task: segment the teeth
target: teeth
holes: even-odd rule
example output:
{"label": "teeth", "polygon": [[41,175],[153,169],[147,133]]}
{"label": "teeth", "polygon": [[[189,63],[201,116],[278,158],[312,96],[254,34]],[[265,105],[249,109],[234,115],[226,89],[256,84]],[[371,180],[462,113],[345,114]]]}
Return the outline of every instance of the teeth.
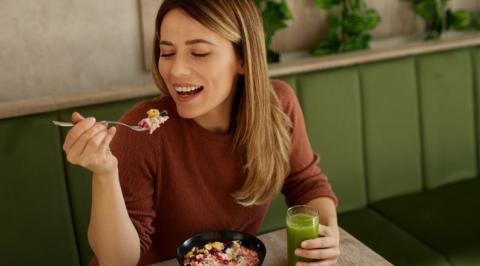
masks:
{"label": "teeth", "polygon": [[190,92],[195,90],[201,87],[202,86],[196,86],[192,87],[175,87],[176,91],[179,92]]}

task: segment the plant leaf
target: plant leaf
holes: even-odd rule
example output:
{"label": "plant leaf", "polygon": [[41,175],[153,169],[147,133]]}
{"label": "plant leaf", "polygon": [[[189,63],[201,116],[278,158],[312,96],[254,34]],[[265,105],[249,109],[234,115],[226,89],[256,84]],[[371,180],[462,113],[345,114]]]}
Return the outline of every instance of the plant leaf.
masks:
{"label": "plant leaf", "polygon": [[351,38],[349,38],[344,44],[342,48],[342,50],[346,52],[351,51],[359,50],[369,48],[369,43],[371,39],[371,35],[365,34],[363,35],[358,36]]}
{"label": "plant leaf", "polygon": [[335,53],[339,52],[340,48],[340,40],[337,38],[330,38],[328,39],[322,40],[315,45],[314,46],[310,51],[314,56],[318,56],[322,55]]}
{"label": "plant leaf", "polygon": [[283,20],[289,20],[293,18],[293,16],[287,3],[286,0],[282,0],[279,4],[278,8]]}
{"label": "plant leaf", "polygon": [[315,2],[320,8],[324,9],[328,9],[332,7],[341,3],[341,0],[315,0]]}
{"label": "plant leaf", "polygon": [[474,26],[475,24],[475,29],[478,30],[480,30],[480,13],[477,13],[476,16]]}
{"label": "plant leaf", "polygon": [[375,28],[379,23],[381,20],[381,18],[377,11],[372,9],[370,9],[366,11],[364,16],[363,19],[365,30],[371,30]]}
{"label": "plant leaf", "polygon": [[437,8],[436,1],[434,0],[424,0],[420,1],[417,1],[414,6],[414,9],[417,14],[427,20],[432,20],[436,18],[437,16]]}
{"label": "plant leaf", "polygon": [[268,2],[266,8],[262,14],[265,35],[266,43],[267,47],[269,47],[271,43],[274,33],[280,29],[284,28],[288,25],[285,22],[289,14],[291,18],[291,13],[285,14],[285,7],[288,11],[288,6],[284,7],[281,2],[280,4],[272,2]]}
{"label": "plant leaf", "polygon": [[280,61],[280,55],[279,53],[274,51],[270,49],[267,49],[267,62],[270,63],[275,63]]}
{"label": "plant leaf", "polygon": [[330,31],[334,31],[338,30],[341,26],[342,25],[341,20],[339,16],[329,16],[328,21],[328,26]]}
{"label": "plant leaf", "polygon": [[343,22],[343,28],[346,32],[347,34],[351,35],[355,35],[360,33],[364,31],[366,27],[365,27],[363,18],[359,15],[349,14],[344,17]]}
{"label": "plant leaf", "polygon": [[449,9],[447,12],[447,28],[452,28],[456,30],[462,30],[466,29],[471,25],[473,18],[472,13],[466,10],[460,10],[453,12]]}

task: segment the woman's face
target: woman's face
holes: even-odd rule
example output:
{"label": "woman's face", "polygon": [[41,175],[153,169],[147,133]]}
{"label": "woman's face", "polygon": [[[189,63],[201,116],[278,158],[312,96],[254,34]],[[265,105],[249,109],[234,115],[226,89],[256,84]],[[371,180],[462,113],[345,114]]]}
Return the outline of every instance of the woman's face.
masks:
{"label": "woman's face", "polygon": [[202,25],[180,9],[174,9],[167,13],[162,22],[160,30],[160,55],[158,65],[159,71],[168,88],[169,92],[176,104],[179,115],[184,118],[211,119],[216,120],[229,118],[238,74],[242,72],[241,62],[237,55],[231,42],[215,33]]}

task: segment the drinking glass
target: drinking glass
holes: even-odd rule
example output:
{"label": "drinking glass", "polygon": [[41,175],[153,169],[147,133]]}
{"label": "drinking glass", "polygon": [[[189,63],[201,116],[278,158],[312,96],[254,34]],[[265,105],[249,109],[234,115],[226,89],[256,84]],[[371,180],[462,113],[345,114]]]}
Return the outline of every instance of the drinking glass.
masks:
{"label": "drinking glass", "polygon": [[301,242],[310,239],[314,239],[318,237],[319,221],[319,214],[316,209],[306,205],[298,205],[290,207],[287,211],[286,222],[287,228],[288,262],[288,266],[294,266],[297,261],[311,261],[311,260],[296,256],[294,253],[295,249],[300,248]]}

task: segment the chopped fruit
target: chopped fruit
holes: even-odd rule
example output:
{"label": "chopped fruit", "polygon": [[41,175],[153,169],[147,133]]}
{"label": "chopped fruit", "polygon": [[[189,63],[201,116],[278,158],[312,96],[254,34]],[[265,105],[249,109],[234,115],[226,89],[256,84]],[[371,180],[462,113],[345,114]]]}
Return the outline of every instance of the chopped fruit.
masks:
{"label": "chopped fruit", "polygon": [[241,245],[240,241],[235,240],[227,243],[218,242],[208,243],[201,248],[195,247],[185,255],[183,265],[186,266],[234,266],[232,265],[241,266],[256,266],[259,262],[258,255],[256,251],[247,248]]}
{"label": "chopped fruit", "polygon": [[159,110],[157,109],[151,109],[146,112],[147,114],[147,118],[145,118],[139,121],[138,126],[149,130],[150,134],[151,134],[162,124],[166,122],[169,118],[168,112],[164,110],[165,111],[159,112]]}

